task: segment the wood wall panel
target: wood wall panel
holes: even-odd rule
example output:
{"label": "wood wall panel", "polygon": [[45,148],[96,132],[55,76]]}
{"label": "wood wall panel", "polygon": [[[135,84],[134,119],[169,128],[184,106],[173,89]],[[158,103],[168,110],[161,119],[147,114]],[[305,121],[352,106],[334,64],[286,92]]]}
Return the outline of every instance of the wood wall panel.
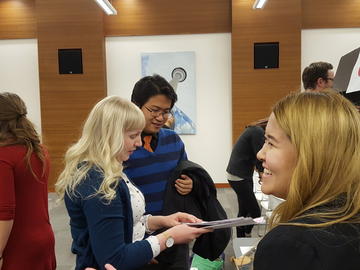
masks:
{"label": "wood wall panel", "polygon": [[321,28],[345,28],[360,27],[360,1],[356,0],[302,0],[302,29]]}
{"label": "wood wall panel", "polygon": [[[280,98],[284,96],[291,91],[298,90],[300,87],[301,27],[301,0],[274,0],[268,1],[264,9],[260,10],[252,10],[253,1],[247,0],[234,0],[232,4],[232,104],[233,140],[235,141],[246,125],[255,120],[268,116],[272,105]],[[253,42],[279,42],[280,50],[279,69],[253,69]]]}
{"label": "wood wall panel", "polygon": [[[106,95],[105,53],[103,23],[103,12],[93,1],[85,0],[51,0],[36,0],[38,35],[38,44],[42,127],[42,131],[44,142],[49,149],[52,162],[52,172],[50,182],[51,189],[58,175],[63,167],[62,163],[64,154],[69,145],[78,139],[81,126],[87,115],[94,104]],[[83,66],[84,74],[58,74],[58,48],[82,48]]]}
{"label": "wood wall panel", "polygon": [[[110,36],[144,35],[199,33],[226,32],[231,32],[231,0],[199,0],[195,1],[189,0],[179,1],[171,0],[167,1],[159,0],[113,0],[112,2],[119,12],[118,16],[105,16],[105,35]],[[319,28],[339,28],[360,27],[360,5],[359,1],[349,0],[319,0],[315,1],[311,0],[302,0],[302,29]],[[32,38],[36,38],[36,23],[35,0],[2,0],[0,3],[0,39]],[[54,8],[56,5],[61,7],[62,3],[53,3]],[[56,16],[56,14],[49,14],[47,16]]]}
{"label": "wood wall panel", "polygon": [[35,38],[36,36],[36,23],[35,4],[35,0],[0,0],[0,39],[12,39]]}
{"label": "wood wall panel", "polygon": [[212,33],[221,32],[231,32],[231,0],[184,0],[180,1],[176,0],[113,0],[112,3],[118,12],[118,16],[105,16],[105,35],[110,36],[156,35],[177,34]]}

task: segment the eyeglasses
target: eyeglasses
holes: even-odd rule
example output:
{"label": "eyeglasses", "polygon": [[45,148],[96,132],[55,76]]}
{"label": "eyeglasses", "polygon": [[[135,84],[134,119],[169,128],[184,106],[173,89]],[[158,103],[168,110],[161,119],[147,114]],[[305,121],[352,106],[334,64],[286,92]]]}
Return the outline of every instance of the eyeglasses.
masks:
{"label": "eyeglasses", "polygon": [[145,106],[144,106],[151,114],[155,118],[160,116],[160,115],[164,118],[169,118],[172,114],[172,112],[170,111],[164,111],[160,109],[151,109]]}

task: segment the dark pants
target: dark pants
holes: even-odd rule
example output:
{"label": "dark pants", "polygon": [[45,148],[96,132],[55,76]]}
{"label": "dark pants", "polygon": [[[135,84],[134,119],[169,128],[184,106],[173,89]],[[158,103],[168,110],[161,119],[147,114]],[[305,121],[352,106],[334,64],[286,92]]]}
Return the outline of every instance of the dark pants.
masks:
{"label": "dark pants", "polygon": [[189,253],[189,248],[187,244],[183,244],[179,245],[175,245],[172,247],[163,251],[155,258],[159,263],[157,264],[147,264],[147,265],[140,268],[142,270],[187,270],[190,268]]}
{"label": "dark pants", "polygon": [[[253,179],[243,179],[245,180],[235,181],[227,180],[237,195],[239,211],[238,213],[238,217],[250,217],[255,218],[261,216],[261,211],[255,196],[253,192]],[[245,233],[250,234],[253,227],[253,224],[248,226],[240,226],[236,228],[237,232],[237,237],[245,237]]]}

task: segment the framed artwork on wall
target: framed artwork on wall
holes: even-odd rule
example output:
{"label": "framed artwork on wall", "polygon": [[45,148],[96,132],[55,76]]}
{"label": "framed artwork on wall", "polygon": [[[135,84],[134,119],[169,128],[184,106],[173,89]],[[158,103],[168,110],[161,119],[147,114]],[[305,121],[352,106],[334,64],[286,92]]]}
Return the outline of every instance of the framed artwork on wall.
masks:
{"label": "framed artwork on wall", "polygon": [[141,60],[142,76],[149,76],[155,74],[157,74],[163,77],[170,82],[177,94],[178,100],[172,110],[173,116],[167,124],[167,126],[179,134],[196,134],[196,91],[195,68],[195,52],[169,52],[147,53],[141,53]]}

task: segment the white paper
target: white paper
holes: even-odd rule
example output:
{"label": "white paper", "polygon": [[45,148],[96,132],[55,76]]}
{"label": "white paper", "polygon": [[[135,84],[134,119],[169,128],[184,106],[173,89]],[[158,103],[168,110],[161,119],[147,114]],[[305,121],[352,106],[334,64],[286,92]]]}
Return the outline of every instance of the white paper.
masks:
{"label": "white paper", "polygon": [[254,248],[254,246],[242,246],[241,245],[240,250],[242,254],[246,254],[247,252],[251,251],[252,248]]}
{"label": "white paper", "polygon": [[244,218],[245,217],[240,217],[238,218],[226,219],[206,222],[206,221],[198,223],[187,223],[187,225],[197,227],[212,229],[217,229],[234,227],[252,225],[261,224],[265,224],[266,222],[264,217],[260,217],[254,219],[250,217]]}
{"label": "white paper", "polygon": [[351,75],[346,93],[350,93],[358,91],[360,91],[360,53],[356,63],[355,64]]}

